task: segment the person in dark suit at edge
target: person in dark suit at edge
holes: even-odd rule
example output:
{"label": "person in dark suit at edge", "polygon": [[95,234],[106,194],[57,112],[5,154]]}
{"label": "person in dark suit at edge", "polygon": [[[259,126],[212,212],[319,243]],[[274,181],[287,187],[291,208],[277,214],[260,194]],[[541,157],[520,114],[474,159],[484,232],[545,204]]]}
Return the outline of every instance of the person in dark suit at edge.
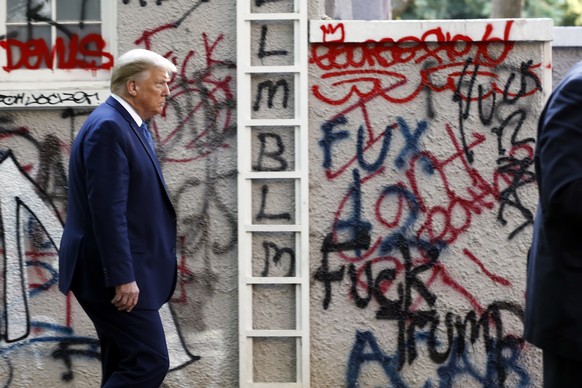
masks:
{"label": "person in dark suit at edge", "polygon": [[543,350],[543,382],[545,388],[582,387],[582,169],[582,61],[572,68],[551,94],[539,120],[535,158],[535,167],[539,193],[539,200],[532,242],[528,257],[524,339]]}
{"label": "person in dark suit at edge", "polygon": [[169,358],[164,331],[158,310],[169,300],[175,288],[177,271],[176,252],[176,217],[145,121],[162,112],[169,92],[168,83],[176,68],[169,60],[153,52],[136,48],[120,56],[112,72],[111,83],[112,95],[89,115],[73,143],[70,156],[67,216],[59,253],[59,289],[64,293],[72,292],[95,326],[101,348],[102,387],[160,387],[169,368]]}

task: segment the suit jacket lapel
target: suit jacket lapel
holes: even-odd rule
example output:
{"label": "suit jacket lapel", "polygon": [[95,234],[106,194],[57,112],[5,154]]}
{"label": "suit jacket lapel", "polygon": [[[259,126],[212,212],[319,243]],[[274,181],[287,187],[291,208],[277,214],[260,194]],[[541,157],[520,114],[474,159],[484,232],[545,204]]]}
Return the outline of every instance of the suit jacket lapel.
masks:
{"label": "suit jacket lapel", "polygon": [[159,179],[167,196],[170,200],[170,196],[166,186],[160,166],[156,156],[144,137],[141,128],[138,127],[136,122],[122,105],[113,97],[109,97],[106,102],[120,112],[125,119],[127,120],[128,124],[135,134],[141,143],[148,155],[150,160],[153,164],[157,173]]}

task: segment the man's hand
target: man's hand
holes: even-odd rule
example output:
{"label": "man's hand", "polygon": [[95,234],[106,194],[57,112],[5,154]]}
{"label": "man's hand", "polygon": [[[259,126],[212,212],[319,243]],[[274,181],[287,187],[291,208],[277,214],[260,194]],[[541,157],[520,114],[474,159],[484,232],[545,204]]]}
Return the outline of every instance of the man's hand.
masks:
{"label": "man's hand", "polygon": [[134,280],[133,282],[115,286],[115,296],[112,300],[111,303],[115,305],[119,311],[125,311],[130,312],[137,303],[139,294],[139,289],[136,282]]}

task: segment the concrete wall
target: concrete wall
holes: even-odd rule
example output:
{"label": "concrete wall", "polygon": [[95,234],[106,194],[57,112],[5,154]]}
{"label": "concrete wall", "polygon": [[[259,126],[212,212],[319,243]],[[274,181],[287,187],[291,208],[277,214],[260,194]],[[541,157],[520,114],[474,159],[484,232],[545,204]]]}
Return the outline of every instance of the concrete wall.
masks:
{"label": "concrete wall", "polygon": [[[535,201],[531,163],[535,120],[549,87],[542,42],[512,42],[521,27],[493,24],[475,21],[466,44],[435,42],[401,46],[381,54],[361,44],[315,43],[311,58],[311,236],[312,387],[370,386],[485,385],[504,379],[507,386],[540,385],[540,355],[520,340],[525,258]],[[172,83],[172,98],[164,115],[154,119],[153,127],[165,175],[179,218],[179,283],[170,307],[162,311],[169,340],[172,368],[164,384],[169,387],[238,387],[238,322],[236,231],[236,68],[235,1],[166,1],[118,0],[118,49],[149,48],[174,59],[179,71]],[[0,339],[0,387],[59,386],[94,387],[99,381],[98,350],[92,326],[73,298],[65,298],[57,292],[56,250],[66,210],[67,163],[70,144],[91,109],[73,106],[47,109],[11,109],[4,105],[0,111],[0,203],[3,248]],[[290,374],[293,368],[266,347],[260,352],[268,362],[255,371],[259,379]],[[399,35],[423,42],[422,33],[399,26],[373,39]],[[294,312],[261,311],[266,326],[277,318],[284,327]],[[398,54],[403,55],[397,63],[379,63],[379,56]],[[310,15],[318,20],[323,2],[310,2]],[[287,48],[285,39],[268,43],[270,49]],[[446,36],[449,24],[427,24]],[[442,67],[425,80],[419,77],[438,64]],[[272,272],[285,276],[284,267],[271,267]],[[357,64],[365,50],[369,63]],[[474,337],[469,322],[472,318],[477,322]],[[497,38],[484,47],[475,42]],[[264,146],[257,134],[253,148]],[[292,135],[281,138],[285,144],[294,142]],[[370,25],[355,28],[368,34]],[[331,51],[341,55],[318,58]],[[268,294],[265,299],[289,296]],[[282,235],[279,245],[289,244]]]}
{"label": "concrete wall", "polygon": [[582,60],[582,27],[554,27],[554,39],[552,43],[553,47],[552,52],[552,59],[553,65],[552,69],[553,83],[554,87],[559,82],[570,68],[576,63]]}
{"label": "concrete wall", "polygon": [[312,370],[312,385],[316,387],[439,386],[541,386],[540,354],[521,339],[526,256],[536,204],[533,158],[537,118],[550,87],[550,57],[551,21],[484,21],[362,23],[357,21],[311,23],[312,46],[310,61],[312,99],[311,132],[311,264],[314,277],[311,297],[312,365],[326,365]]}
{"label": "concrete wall", "polygon": [[[232,387],[238,385],[238,326],[236,234],[236,31],[235,1],[118,1],[118,47],[120,52],[139,47],[149,48],[170,57],[178,66],[178,74],[171,84],[172,100],[163,116],[155,117],[153,126],[163,169],[179,217],[179,282],[169,310],[164,310],[164,323],[169,336],[173,371],[167,376],[166,385],[172,387]],[[9,150],[13,156],[0,163],[0,192],[5,260],[0,261],[4,274],[0,283],[8,289],[1,292],[0,311],[9,313],[9,323],[2,322],[3,338],[0,342],[0,387],[61,386],[98,387],[100,371],[94,329],[74,300],[63,297],[56,288],[56,251],[50,239],[58,245],[62,226],[54,211],[53,205],[63,220],[65,215],[68,153],[73,138],[89,112],[88,108],[62,108],[27,110],[11,110],[4,107],[0,112],[0,149],[5,156]],[[31,292],[27,311],[24,307],[22,293]],[[21,264],[26,270],[28,287],[21,286],[25,273],[19,271]],[[8,343],[7,333],[13,333]]]}

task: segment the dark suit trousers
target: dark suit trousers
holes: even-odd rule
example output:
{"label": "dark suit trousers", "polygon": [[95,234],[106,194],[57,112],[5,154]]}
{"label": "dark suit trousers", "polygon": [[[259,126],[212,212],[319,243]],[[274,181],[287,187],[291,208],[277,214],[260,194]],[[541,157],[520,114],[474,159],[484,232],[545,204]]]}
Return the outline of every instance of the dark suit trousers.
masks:
{"label": "dark suit trousers", "polygon": [[551,352],[543,351],[543,382],[544,388],[577,388],[582,387],[582,364],[581,362],[563,357]]}
{"label": "dark suit trousers", "polygon": [[148,388],[158,388],[162,383],[169,369],[169,357],[162,323],[157,310],[134,309],[130,312],[120,312],[111,303],[101,303],[79,300],[80,304],[94,324],[101,346],[102,380],[102,388],[127,388],[131,387]]}

